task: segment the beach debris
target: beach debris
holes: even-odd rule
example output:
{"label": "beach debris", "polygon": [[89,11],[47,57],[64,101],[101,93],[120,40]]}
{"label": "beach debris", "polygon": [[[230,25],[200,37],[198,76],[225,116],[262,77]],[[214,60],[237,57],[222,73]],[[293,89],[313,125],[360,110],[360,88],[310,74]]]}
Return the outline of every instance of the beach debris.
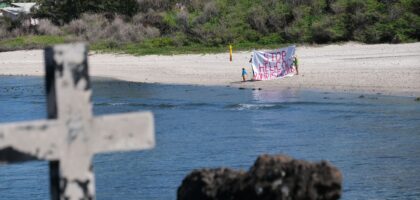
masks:
{"label": "beach debris", "polygon": [[314,200],[335,200],[341,198],[343,177],[340,171],[329,163],[324,161],[317,163],[313,163],[301,160],[296,160],[290,157],[283,155],[262,155],[257,158],[254,164],[248,171],[234,170],[227,168],[205,169],[195,170],[185,177],[177,192],[177,200],[203,199],[210,200],[223,200],[227,199],[234,200],[268,200],[277,199]]}

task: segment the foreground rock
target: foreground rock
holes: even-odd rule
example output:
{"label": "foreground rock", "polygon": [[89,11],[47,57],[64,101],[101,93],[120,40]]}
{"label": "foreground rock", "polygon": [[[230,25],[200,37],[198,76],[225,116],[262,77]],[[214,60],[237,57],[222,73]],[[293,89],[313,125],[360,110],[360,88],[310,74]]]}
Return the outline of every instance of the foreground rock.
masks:
{"label": "foreground rock", "polygon": [[182,184],[178,189],[177,200],[193,200],[197,199],[204,200],[280,200],[286,199],[303,200],[332,200],[339,199],[341,195],[342,181],[342,176],[339,170],[335,167],[326,162],[315,163],[299,160],[295,160],[289,157],[282,155],[272,156],[264,155],[259,157],[248,172],[231,170],[226,168],[196,170],[192,172],[183,180]]}

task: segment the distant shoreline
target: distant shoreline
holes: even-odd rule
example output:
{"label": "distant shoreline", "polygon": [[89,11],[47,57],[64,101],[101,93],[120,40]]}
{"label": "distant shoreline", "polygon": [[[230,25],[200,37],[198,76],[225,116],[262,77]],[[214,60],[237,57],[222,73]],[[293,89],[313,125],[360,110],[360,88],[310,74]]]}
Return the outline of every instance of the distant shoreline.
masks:
{"label": "distant shoreline", "polygon": [[[229,53],[164,56],[154,55],[136,57],[131,55],[119,54],[93,54],[89,56],[90,72],[91,76],[110,78],[128,81],[151,83],[197,85],[241,87],[247,88],[280,89],[296,88],[335,92],[345,92],[405,96],[420,97],[420,43],[367,45],[354,43],[320,46],[298,46],[296,51],[299,58],[299,67],[300,75],[276,80],[241,83],[241,68],[245,67],[250,73],[251,67],[248,62],[251,52],[234,52],[233,62],[229,62]],[[44,76],[43,50],[25,50],[25,51],[0,52],[0,75],[31,75]]]}

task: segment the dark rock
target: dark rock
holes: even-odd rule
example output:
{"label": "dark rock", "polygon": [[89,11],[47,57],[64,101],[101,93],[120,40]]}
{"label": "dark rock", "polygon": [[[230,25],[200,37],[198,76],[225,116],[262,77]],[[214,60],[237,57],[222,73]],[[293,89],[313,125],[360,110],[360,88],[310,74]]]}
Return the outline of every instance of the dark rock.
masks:
{"label": "dark rock", "polygon": [[205,200],[220,199],[233,199],[229,191],[231,190],[231,186],[237,185],[240,178],[246,173],[241,171],[236,171],[226,168],[219,168],[217,169],[207,169],[195,170],[188,175],[183,181],[181,186],[178,189],[178,195],[177,199]]}
{"label": "dark rock", "polygon": [[415,98],[415,101],[420,101],[420,97],[416,97],[418,98]]}
{"label": "dark rock", "polygon": [[245,90],[247,88],[241,87],[237,88],[240,90]]}
{"label": "dark rock", "polygon": [[305,200],[332,200],[339,199],[341,195],[342,176],[338,169],[324,161],[317,163],[311,163],[300,160],[295,160],[287,156],[280,155],[274,156],[264,155],[259,157],[248,172],[236,171],[226,168],[195,170],[184,179],[182,184],[178,189],[178,200],[193,200],[197,199],[204,200],[269,200],[276,199],[280,200],[284,199]]}

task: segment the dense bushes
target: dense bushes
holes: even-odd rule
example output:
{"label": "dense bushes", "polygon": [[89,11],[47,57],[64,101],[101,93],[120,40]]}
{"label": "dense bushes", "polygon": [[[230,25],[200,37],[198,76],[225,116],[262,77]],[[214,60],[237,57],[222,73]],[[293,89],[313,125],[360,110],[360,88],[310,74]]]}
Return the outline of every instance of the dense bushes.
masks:
{"label": "dense bushes", "polygon": [[121,15],[132,16],[136,14],[139,8],[138,4],[136,0],[58,0],[37,0],[38,4],[40,5],[36,13],[35,17],[47,18],[51,20],[56,24],[62,25],[80,17],[84,13],[101,13],[112,14],[116,13]]}
{"label": "dense bushes", "polygon": [[49,0],[38,0],[40,8],[36,15],[43,18],[37,27],[18,26],[12,27],[0,22],[0,33],[0,38],[13,37],[26,34],[59,35],[65,36],[70,40],[86,40],[96,43],[108,43],[114,45],[133,43],[146,43],[151,45],[150,41],[159,41],[164,45],[175,46],[202,45],[211,47],[225,45],[231,43],[277,44],[282,43],[325,43],[345,41],[358,41],[368,43],[395,42],[393,43],[416,41],[420,40],[420,0],[414,0],[129,0],[123,1],[119,0],[65,0],[61,1]]}

